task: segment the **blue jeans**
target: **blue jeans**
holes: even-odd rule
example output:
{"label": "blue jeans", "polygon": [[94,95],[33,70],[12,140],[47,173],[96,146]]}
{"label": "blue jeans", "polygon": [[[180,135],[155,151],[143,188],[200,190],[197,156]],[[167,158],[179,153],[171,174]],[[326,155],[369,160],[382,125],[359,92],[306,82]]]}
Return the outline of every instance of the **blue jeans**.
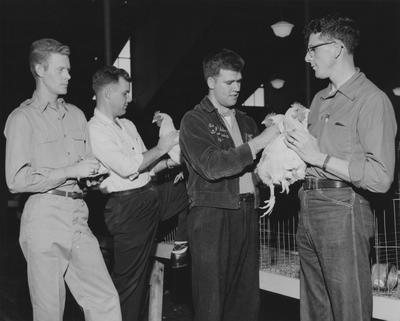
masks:
{"label": "blue jeans", "polygon": [[257,248],[258,216],[254,207],[254,200],[241,202],[239,209],[225,209],[206,207],[191,207],[188,217],[188,232],[192,263],[192,281],[193,301],[195,313],[194,321],[257,321],[259,309],[259,274]]}
{"label": "blue jeans", "polygon": [[300,189],[299,194],[301,205],[297,238],[300,260],[300,313],[302,321],[369,321],[372,317],[372,292],[370,272],[370,242],[374,235],[374,217],[367,200],[349,188],[340,188],[309,190]]}

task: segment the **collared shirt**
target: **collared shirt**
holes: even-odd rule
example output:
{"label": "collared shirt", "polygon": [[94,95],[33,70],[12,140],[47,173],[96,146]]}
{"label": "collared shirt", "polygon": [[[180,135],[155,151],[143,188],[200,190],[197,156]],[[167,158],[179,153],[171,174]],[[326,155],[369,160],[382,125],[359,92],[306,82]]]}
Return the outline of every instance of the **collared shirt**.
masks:
{"label": "collared shirt", "polygon": [[[233,109],[229,112],[221,115],[230,134],[236,147],[237,147],[243,144],[243,140],[241,136],[240,130],[235,116],[235,110]],[[239,177],[239,190],[240,194],[249,193],[254,193],[255,191],[254,185],[252,179],[252,175],[249,171]]]}
{"label": "collared shirt", "polygon": [[88,140],[87,123],[83,112],[75,106],[68,104],[62,99],[57,99],[57,106],[53,106],[47,101],[41,100],[35,91],[32,98],[24,102],[9,115],[5,127],[4,133],[7,140],[6,147],[6,181],[11,192],[20,193],[31,193],[44,192],[56,188],[68,191],[80,191],[76,180],[66,180],[63,171],[57,170],[63,167],[70,166],[91,154],[90,146]]}
{"label": "collared shirt", "polygon": [[[375,192],[385,192],[390,186],[393,179],[395,159],[395,137],[397,128],[394,111],[391,103],[387,96],[358,70],[345,84],[332,93],[330,86],[317,93],[312,103],[308,120],[310,133],[317,138],[321,152],[349,161],[349,171],[351,181],[355,186]],[[339,179],[335,176],[319,168],[310,166],[307,170],[307,176],[322,178]]]}
{"label": "collared shirt", "polygon": [[150,180],[150,176],[148,172],[139,173],[139,168],[143,161],[143,154],[147,149],[142,140],[134,124],[130,120],[117,118],[115,122],[109,118],[96,108],[94,114],[89,123],[89,130],[92,149],[95,156],[104,166],[110,170],[110,175],[101,183],[100,188],[110,192],[122,191],[141,187],[147,184]]}

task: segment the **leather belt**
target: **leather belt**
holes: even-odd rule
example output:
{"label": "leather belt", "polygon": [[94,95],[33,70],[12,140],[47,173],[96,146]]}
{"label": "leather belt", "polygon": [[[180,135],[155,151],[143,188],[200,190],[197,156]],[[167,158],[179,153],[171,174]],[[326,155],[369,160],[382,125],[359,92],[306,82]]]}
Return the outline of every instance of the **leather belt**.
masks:
{"label": "leather belt", "polygon": [[114,197],[115,196],[120,197],[131,196],[135,194],[140,193],[152,187],[153,185],[151,181],[150,180],[147,184],[138,188],[131,189],[122,191],[111,192],[110,195]]}
{"label": "leather belt", "polygon": [[335,188],[340,188],[349,187],[351,186],[347,183],[343,181],[337,180],[323,179],[309,178],[305,178],[305,180],[303,184],[303,189],[306,190],[324,189]]}
{"label": "leather belt", "polygon": [[240,202],[253,201],[254,199],[254,194],[252,193],[243,193],[245,194],[240,194],[239,196],[239,200]]}
{"label": "leather belt", "polygon": [[83,199],[85,195],[84,193],[78,192],[72,192],[55,189],[45,192],[48,194],[51,194],[60,196],[67,197],[74,199]]}

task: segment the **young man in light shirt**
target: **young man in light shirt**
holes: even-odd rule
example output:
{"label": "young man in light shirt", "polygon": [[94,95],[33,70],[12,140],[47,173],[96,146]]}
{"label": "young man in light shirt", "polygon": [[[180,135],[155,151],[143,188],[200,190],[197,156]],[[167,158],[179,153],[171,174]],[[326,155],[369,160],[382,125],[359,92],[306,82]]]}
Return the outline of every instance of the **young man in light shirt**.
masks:
{"label": "young man in light shirt", "polygon": [[158,161],[178,143],[178,132],[174,131],[160,138],[157,145],[148,151],[140,135],[132,121],[119,117],[124,115],[130,99],[130,78],[126,71],[112,66],[105,66],[96,72],[93,77],[93,89],[96,95],[96,106],[94,114],[89,123],[89,131],[93,152],[97,159],[110,171],[110,175],[100,184],[100,189],[110,194],[104,213],[106,224],[113,237],[114,245],[114,262],[112,277],[120,297],[122,316],[124,321],[138,320],[142,309],[145,291],[148,282],[150,257],[159,220],[159,199],[156,187],[152,184],[149,171],[152,166],[155,172],[174,165],[171,159]]}
{"label": "young man in light shirt", "polygon": [[286,142],[308,165],[305,181],[299,192],[301,208],[297,233],[297,241],[300,259],[300,316],[302,321],[325,320],[348,321],[366,321],[372,319],[372,292],[369,255],[371,239],[374,235],[374,217],[368,201],[371,193],[385,193],[390,187],[394,175],[396,122],[392,105],[386,94],[370,81],[355,65],[354,56],[359,40],[359,30],[354,20],[344,16],[330,15],[310,21],[304,30],[308,48],[304,58],[311,66],[315,73],[316,78],[329,80],[329,85],[315,95],[311,105],[308,120],[308,130],[297,130],[288,135]]}
{"label": "young man in light shirt", "polygon": [[41,39],[32,43],[29,58],[31,70],[35,79],[36,87],[32,98],[24,102],[9,115],[4,132],[7,140],[6,151],[6,178],[8,187],[12,193],[30,193],[21,217],[20,236],[20,244],[27,262],[28,281],[32,304],[34,321],[62,321],[65,302],[65,281],[74,297],[82,308],[87,321],[121,321],[121,314],[118,297],[100,251],[98,241],[88,227],[88,209],[84,199],[84,194],[78,184],[79,179],[84,178],[96,179],[100,166],[99,162],[93,158],[88,140],[87,121],[82,111],[75,106],[65,102],[60,96],[66,94],[70,77],[69,47],[53,39]]}

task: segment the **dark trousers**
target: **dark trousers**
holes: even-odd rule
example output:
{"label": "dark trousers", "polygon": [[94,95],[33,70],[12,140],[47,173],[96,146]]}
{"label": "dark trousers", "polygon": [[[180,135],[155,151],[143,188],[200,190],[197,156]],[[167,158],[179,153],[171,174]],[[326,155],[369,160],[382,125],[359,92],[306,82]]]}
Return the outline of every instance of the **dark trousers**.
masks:
{"label": "dark trousers", "polygon": [[126,192],[118,193],[112,193],[105,209],[105,220],[114,241],[114,262],[112,274],[112,278],[120,297],[122,317],[122,321],[134,321],[139,320],[140,313],[144,308],[144,300],[149,280],[150,268],[150,257],[154,248],[154,243],[157,227],[159,220],[159,203],[158,192],[150,182],[146,186]]}
{"label": "dark trousers", "polygon": [[[188,241],[187,230],[187,219],[189,203],[187,194],[186,189],[185,181],[181,181],[174,184],[173,180],[174,176],[169,180],[165,181],[156,183],[156,187],[158,191],[159,195],[160,211],[160,218],[162,222],[166,222],[166,226],[168,229],[168,223],[172,220],[177,221],[177,229],[175,237],[175,241]],[[161,225],[161,229],[163,229],[165,225]],[[164,230],[159,232],[163,234]]]}
{"label": "dark trousers", "polygon": [[259,309],[259,273],[257,251],[257,221],[258,217],[254,208],[254,199],[241,203],[240,209],[236,210],[221,209],[204,207],[195,207],[190,209],[188,217],[188,227],[189,243],[192,259],[192,278],[193,300],[195,312],[195,321],[257,321]]}
{"label": "dark trousers", "polygon": [[374,234],[374,222],[372,212],[367,201],[351,188],[337,188],[333,189],[299,191],[301,206],[297,238],[300,260],[300,313],[302,321],[370,321],[372,317],[372,296],[369,255],[370,249],[370,241]]}

